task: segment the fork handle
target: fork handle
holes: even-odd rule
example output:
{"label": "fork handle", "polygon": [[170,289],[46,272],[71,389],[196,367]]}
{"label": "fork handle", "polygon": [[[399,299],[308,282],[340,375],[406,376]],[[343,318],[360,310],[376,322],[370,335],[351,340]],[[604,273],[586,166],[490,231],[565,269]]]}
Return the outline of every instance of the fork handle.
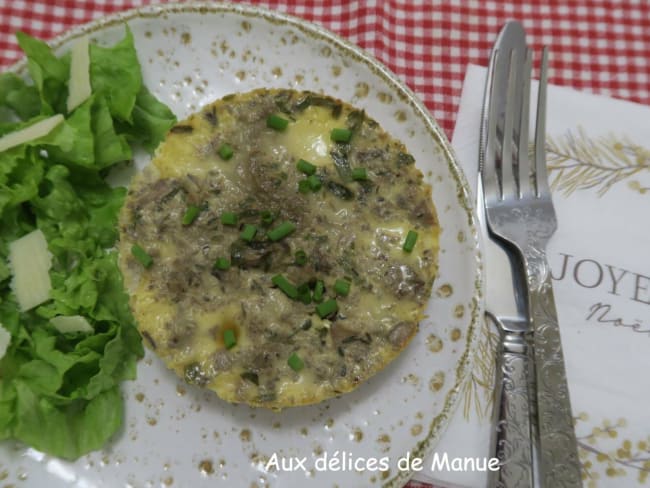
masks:
{"label": "fork handle", "polygon": [[560,333],[550,274],[548,270],[537,284],[529,279],[529,300],[531,316],[534,327],[534,352],[536,376],[538,426],[540,450],[540,483],[541,487],[566,488],[577,488],[582,486],[581,477],[581,465],[579,461],[570,400],[561,343]]}
{"label": "fork handle", "polygon": [[497,398],[495,417],[496,426],[494,452],[499,461],[499,470],[491,473],[490,487],[511,488],[529,488],[533,486],[533,465],[530,420],[528,382],[528,360],[526,336],[522,333],[502,332],[500,350],[498,355],[496,384]]}

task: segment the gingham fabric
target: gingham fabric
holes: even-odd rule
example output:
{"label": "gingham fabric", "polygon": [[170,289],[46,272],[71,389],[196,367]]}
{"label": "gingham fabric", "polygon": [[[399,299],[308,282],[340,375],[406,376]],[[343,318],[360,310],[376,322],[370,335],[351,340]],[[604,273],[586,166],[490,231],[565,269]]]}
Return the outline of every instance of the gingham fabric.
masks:
{"label": "gingham fabric", "polygon": [[[548,44],[552,52],[550,78],[552,83],[650,105],[650,2],[646,0],[575,0],[540,2],[532,0],[507,2],[479,0],[380,0],[358,1],[332,0],[307,0],[285,1],[272,0],[247,2],[295,15],[322,25],[364,48],[385,64],[408,84],[423,100],[445,132],[451,138],[465,70],[468,63],[486,65],[490,48],[504,20],[515,18],[523,21],[531,46],[536,49]],[[151,3],[147,0],[0,0],[0,68],[8,66],[20,58],[21,53],[15,41],[14,32],[20,30],[47,40],[75,25],[118,11]],[[411,481],[408,488],[426,488],[431,485]]]}
{"label": "gingham fabric", "polygon": [[[468,63],[485,65],[496,34],[505,20],[515,18],[523,21],[531,45],[536,49],[548,44],[552,52],[550,78],[553,83],[650,105],[650,2],[646,0],[588,0],[514,1],[510,2],[477,0],[382,0],[356,1],[334,0],[269,0],[248,2],[289,13],[322,25],[366,49],[403,79],[423,100],[445,132],[451,138],[465,70]],[[21,56],[13,35],[19,29],[46,40],[72,26],[116,11],[152,3],[148,0],[0,0],[0,67],[9,65]]]}

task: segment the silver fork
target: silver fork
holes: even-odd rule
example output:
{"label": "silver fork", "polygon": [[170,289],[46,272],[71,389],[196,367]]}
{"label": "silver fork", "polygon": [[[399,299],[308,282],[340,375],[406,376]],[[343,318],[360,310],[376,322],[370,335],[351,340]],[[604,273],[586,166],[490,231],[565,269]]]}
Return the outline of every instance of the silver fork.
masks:
{"label": "silver fork", "polygon": [[527,284],[526,299],[530,324],[524,325],[516,324],[505,332],[509,335],[511,348],[518,353],[526,350],[526,335],[530,333],[532,323],[537,397],[537,415],[538,449],[540,485],[544,487],[581,487],[581,467],[579,463],[558,324],[546,251],[547,243],[558,226],[548,184],[545,155],[545,124],[548,53],[545,47],[542,54],[536,114],[534,149],[532,165],[529,156],[529,124],[532,51],[525,47],[525,34],[519,22],[509,22],[504,28],[524,37],[523,48],[505,52],[494,50],[492,64],[499,69],[493,69],[490,74],[490,86],[505,87],[505,100],[492,100],[485,118],[483,154],[479,157],[487,224],[491,235],[517,255],[523,267]]}
{"label": "silver fork", "polygon": [[[529,366],[528,339],[532,330],[526,311],[525,297],[518,292],[522,287],[513,286],[512,291],[517,302],[518,312],[513,316],[504,313],[508,307],[501,306],[486,313],[501,332],[496,364],[494,428],[492,452],[499,460],[499,470],[490,474],[489,487],[518,488],[533,487],[533,459],[530,418]],[[486,155],[493,159],[498,155],[494,145],[499,145],[499,158],[505,152],[506,157],[512,157],[512,134],[514,124],[513,117],[517,112],[513,111],[513,104],[520,105],[523,93],[519,86],[514,89],[510,79],[524,69],[513,62],[526,47],[524,30],[519,23],[508,22],[500,32],[493,49],[489,67],[482,118],[479,163],[481,171],[485,166]],[[502,299],[491,280],[502,272],[491,260],[486,265],[488,293]],[[494,188],[483,188],[485,180],[482,170],[479,185],[479,198],[483,198],[484,218],[488,219],[487,199],[493,199]],[[512,263],[512,252],[507,252],[513,271],[518,263]],[[486,253],[493,249],[491,242],[486,242]],[[487,302],[486,307],[495,307],[499,299],[493,303]],[[521,280],[516,271],[511,278]],[[492,160],[489,165],[497,164]],[[511,134],[504,139],[504,134]]]}

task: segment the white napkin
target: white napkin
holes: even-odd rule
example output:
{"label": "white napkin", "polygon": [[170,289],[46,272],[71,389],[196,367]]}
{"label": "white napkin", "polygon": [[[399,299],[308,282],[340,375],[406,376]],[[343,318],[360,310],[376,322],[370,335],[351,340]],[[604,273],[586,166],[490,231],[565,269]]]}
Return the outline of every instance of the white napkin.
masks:
{"label": "white napkin", "polygon": [[[549,246],[548,255],[552,270],[570,391],[586,487],[636,487],[650,482],[650,172],[650,107],[549,85],[547,120],[547,157],[559,227]],[[479,128],[486,68],[470,65],[467,71],[452,145],[472,188],[476,189]],[[492,391],[480,386],[466,406],[461,404],[435,453],[453,458],[482,458],[489,456],[490,412],[482,416],[477,413],[476,397],[485,405]],[[436,485],[478,487],[486,486],[487,473],[479,471],[429,470],[418,473],[418,479],[435,481]],[[483,350],[478,355],[477,377],[485,376],[486,356]]]}

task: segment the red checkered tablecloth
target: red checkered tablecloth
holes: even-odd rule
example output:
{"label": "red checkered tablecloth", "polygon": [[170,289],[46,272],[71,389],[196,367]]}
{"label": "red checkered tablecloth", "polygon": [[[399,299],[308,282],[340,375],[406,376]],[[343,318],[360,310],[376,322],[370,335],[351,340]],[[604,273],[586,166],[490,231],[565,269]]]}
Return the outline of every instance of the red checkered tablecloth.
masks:
{"label": "red checkered tablecloth", "polygon": [[[551,0],[547,2],[529,1],[443,0],[300,0],[290,1],[271,0],[249,2],[298,16],[322,25],[366,49],[404,80],[422,99],[450,138],[454,125],[467,63],[486,64],[491,46],[504,20],[515,18],[523,22],[531,45],[536,49],[548,44],[552,52],[550,78],[552,83],[650,105],[650,3],[646,0]],[[13,32],[20,30],[47,40],[73,26],[117,11],[148,4],[151,0],[0,0],[0,68],[7,67],[21,57]],[[422,488],[429,485],[411,482],[409,488]]]}
{"label": "red checkered tablecloth", "polygon": [[[296,0],[290,1],[270,0],[249,2],[295,15],[322,25],[366,49],[403,79],[423,100],[449,137],[452,133],[464,74],[468,63],[485,64],[497,32],[504,21],[511,18],[522,19],[533,48],[549,45],[552,53],[550,78],[553,83],[650,105],[650,3],[646,0],[576,0],[539,2],[534,0],[521,1],[449,0]],[[148,0],[0,0],[0,67],[7,66],[22,56],[12,35],[17,29],[47,39],[73,26],[116,11],[152,3]]]}

